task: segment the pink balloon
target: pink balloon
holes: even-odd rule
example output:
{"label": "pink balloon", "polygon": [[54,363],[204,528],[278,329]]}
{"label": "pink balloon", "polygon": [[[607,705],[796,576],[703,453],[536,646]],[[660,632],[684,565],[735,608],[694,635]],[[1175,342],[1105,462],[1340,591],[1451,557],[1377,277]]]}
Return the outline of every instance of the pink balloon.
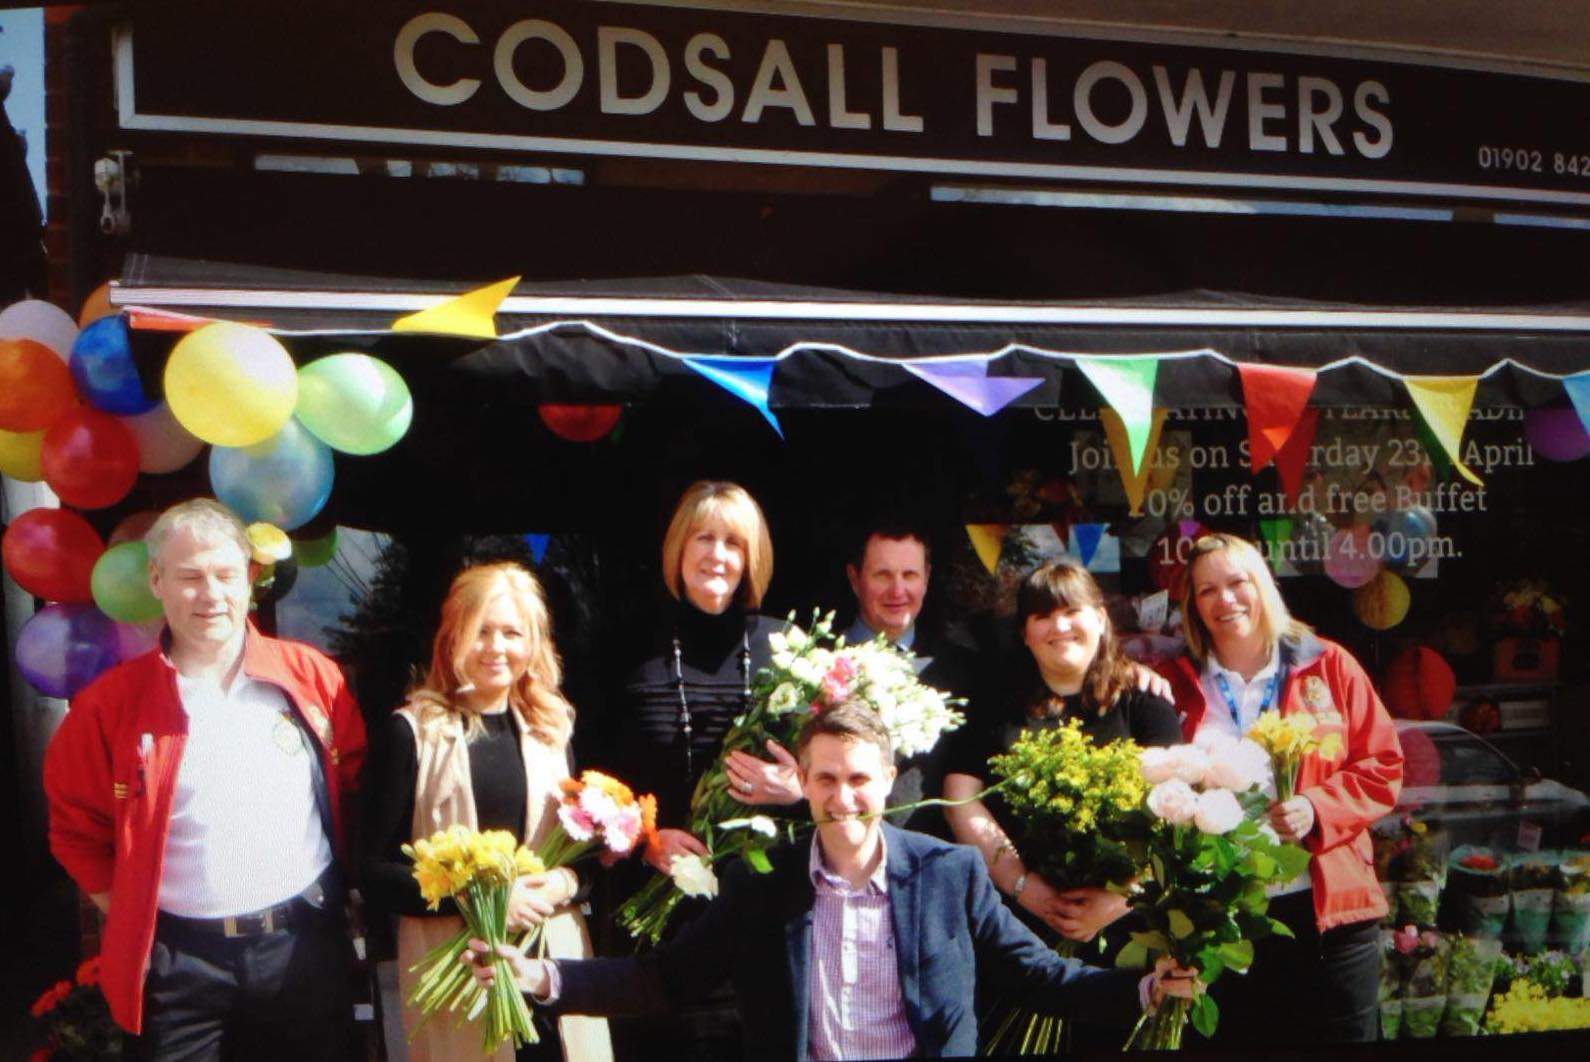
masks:
{"label": "pink balloon", "polygon": [[30,339],[47,347],[64,361],[68,359],[79,330],[77,322],[63,310],[48,302],[34,299],[14,303],[0,311],[0,338],[23,338]]}
{"label": "pink balloon", "polygon": [[1578,460],[1590,453],[1590,436],[1576,410],[1572,408],[1542,407],[1528,410],[1525,415],[1525,432],[1527,440],[1533,449],[1549,460],[1563,462]]}
{"label": "pink balloon", "polygon": [[1349,589],[1354,589],[1367,584],[1374,579],[1381,567],[1381,561],[1370,554],[1369,547],[1370,528],[1366,526],[1356,526],[1339,530],[1329,541],[1324,562],[1325,573],[1337,584]]}
{"label": "pink balloon", "polygon": [[189,464],[202,450],[204,443],[180,425],[166,404],[163,402],[144,414],[122,418],[137,440],[139,452],[139,467],[142,472],[156,474],[173,472]]}

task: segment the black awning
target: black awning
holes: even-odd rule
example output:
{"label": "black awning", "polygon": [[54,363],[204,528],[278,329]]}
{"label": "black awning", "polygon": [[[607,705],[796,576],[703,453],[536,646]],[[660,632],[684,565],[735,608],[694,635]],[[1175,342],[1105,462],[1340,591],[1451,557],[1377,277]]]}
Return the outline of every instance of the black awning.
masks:
{"label": "black awning", "polygon": [[1039,376],[1046,382],[1016,402],[1017,407],[1097,404],[1087,387],[1068,386],[1069,355],[1162,355],[1155,404],[1169,407],[1241,405],[1234,363],[1252,362],[1319,369],[1313,403],[1326,406],[1404,406],[1407,398],[1398,378],[1405,374],[1481,376],[1475,404],[1532,406],[1562,401],[1560,377],[1590,369],[1590,304],[1475,309],[1435,306],[1384,307],[1290,301],[1205,291],[1120,300],[1008,302],[853,292],[700,275],[517,286],[500,309],[496,343],[386,332],[393,319],[492,279],[452,284],[314,273],[133,255],[115,292],[116,304],[256,322],[276,330],[301,362],[332,350],[358,349],[380,354],[425,383],[429,398],[469,400],[477,386],[532,402],[673,402],[680,382],[699,383],[681,355],[780,357],[769,400],[774,409],[849,408],[945,401],[898,364],[903,358],[989,357],[992,375]]}

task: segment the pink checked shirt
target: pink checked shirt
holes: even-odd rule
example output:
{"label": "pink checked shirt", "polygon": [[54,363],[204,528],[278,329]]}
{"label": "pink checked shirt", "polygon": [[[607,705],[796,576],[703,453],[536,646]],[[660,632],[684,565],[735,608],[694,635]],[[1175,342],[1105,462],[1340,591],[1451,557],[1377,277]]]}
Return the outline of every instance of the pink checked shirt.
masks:
{"label": "pink checked shirt", "polygon": [[822,863],[818,838],[813,838],[809,867],[815,890],[809,982],[808,1059],[817,1060],[904,1058],[916,1054],[917,1043],[906,1019],[887,889],[886,852],[879,861],[878,868],[862,889],[853,889],[845,879],[829,872]]}

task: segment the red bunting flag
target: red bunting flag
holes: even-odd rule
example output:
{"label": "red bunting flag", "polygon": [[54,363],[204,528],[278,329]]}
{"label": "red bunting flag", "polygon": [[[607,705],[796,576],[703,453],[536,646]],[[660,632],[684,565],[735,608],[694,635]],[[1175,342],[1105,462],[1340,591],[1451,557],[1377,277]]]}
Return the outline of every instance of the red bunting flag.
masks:
{"label": "red bunting flag", "polygon": [[1256,364],[1238,364],[1249,427],[1252,470],[1256,474],[1279,453],[1298,428],[1315,383],[1316,373],[1311,370]]}
{"label": "red bunting flag", "polygon": [[1289,506],[1296,508],[1302,486],[1303,478],[1317,429],[1320,413],[1319,409],[1305,408],[1301,412],[1296,425],[1275,455],[1275,459],[1284,492]]}

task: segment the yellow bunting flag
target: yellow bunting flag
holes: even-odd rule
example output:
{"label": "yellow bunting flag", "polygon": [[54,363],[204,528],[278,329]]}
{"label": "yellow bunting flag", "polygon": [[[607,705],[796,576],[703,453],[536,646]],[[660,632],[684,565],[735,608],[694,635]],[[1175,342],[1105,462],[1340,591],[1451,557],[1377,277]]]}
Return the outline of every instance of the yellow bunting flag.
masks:
{"label": "yellow bunting flag", "polygon": [[1482,480],[1463,463],[1461,452],[1462,434],[1467,423],[1478,381],[1478,377],[1406,376],[1404,381],[1412,400],[1435,438],[1460,474],[1476,486],[1483,486]]}
{"label": "yellow bunting flag", "polygon": [[1154,409],[1140,466],[1133,472],[1132,451],[1126,426],[1120,415],[1108,407],[1101,407],[1099,411],[1114,461],[1120,474],[1130,505],[1130,516],[1141,516],[1150,472],[1164,422],[1168,414],[1167,409]]}
{"label": "yellow bunting flag", "polygon": [[398,319],[391,327],[392,332],[420,332],[493,339],[497,337],[494,317],[500,305],[521,279],[515,276],[464,294]]}
{"label": "yellow bunting flag", "polygon": [[991,576],[996,574],[1004,537],[1008,528],[1004,524],[967,524],[966,530],[977,556]]}

